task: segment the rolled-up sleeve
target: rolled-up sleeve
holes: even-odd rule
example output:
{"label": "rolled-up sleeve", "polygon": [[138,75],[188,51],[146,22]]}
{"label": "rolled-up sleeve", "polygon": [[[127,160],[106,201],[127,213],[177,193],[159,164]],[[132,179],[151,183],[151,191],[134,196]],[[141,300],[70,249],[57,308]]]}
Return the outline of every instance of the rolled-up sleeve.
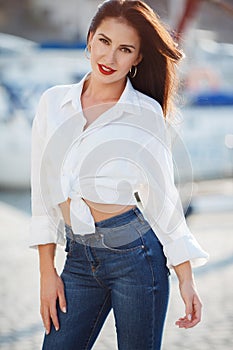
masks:
{"label": "rolled-up sleeve", "polygon": [[47,110],[46,101],[46,91],[41,97],[39,102],[34,120],[33,120],[31,136],[31,212],[32,212],[29,229],[29,247],[36,248],[41,244],[55,243],[64,244],[64,224],[62,218],[60,207],[58,205],[54,205],[53,200],[51,197],[51,187],[52,181],[51,177],[53,172],[51,168],[51,164],[46,163],[44,156],[47,144],[46,117]]}
{"label": "rolled-up sleeve", "polygon": [[167,259],[167,266],[170,268],[184,262],[189,261],[193,267],[199,266],[205,264],[209,257],[208,253],[204,251],[188,228],[185,218],[181,201],[177,188],[174,182],[174,177],[172,153],[168,143],[166,125],[159,116],[161,120],[155,134],[149,137],[140,154],[140,159],[144,173],[144,179],[139,187],[138,192],[142,205],[143,214],[152,228],[163,246],[164,253]]}

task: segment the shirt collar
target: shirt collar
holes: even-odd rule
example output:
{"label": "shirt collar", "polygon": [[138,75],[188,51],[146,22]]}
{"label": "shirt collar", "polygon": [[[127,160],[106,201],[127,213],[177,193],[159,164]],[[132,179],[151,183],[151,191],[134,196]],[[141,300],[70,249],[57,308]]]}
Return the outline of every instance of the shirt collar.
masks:
{"label": "shirt collar", "polygon": [[121,96],[116,105],[118,105],[121,110],[127,112],[134,114],[140,114],[141,110],[141,108],[139,98],[137,92],[133,87],[131,82],[129,78],[127,76],[127,80],[125,88]]}
{"label": "shirt collar", "polygon": [[[129,78],[127,76],[127,80],[125,88],[120,98],[116,104],[116,108],[117,107],[123,112],[127,112],[135,114],[140,114],[141,110],[140,102],[138,97],[137,92],[133,87],[131,82]],[[71,85],[70,89],[67,91],[64,97],[61,102],[60,106],[61,108],[68,103],[72,103],[73,108],[79,111],[83,110],[82,109],[81,102],[81,95],[84,83],[88,76],[89,76],[90,72],[88,72],[81,80],[81,81],[76,84]]]}
{"label": "shirt collar", "polygon": [[84,83],[90,73],[89,71],[81,80],[81,81],[75,84],[71,85],[70,89],[67,91],[64,97],[61,102],[60,106],[61,108],[66,104],[70,102],[71,102],[73,107],[76,109],[80,110],[82,109],[81,102],[81,95]]}

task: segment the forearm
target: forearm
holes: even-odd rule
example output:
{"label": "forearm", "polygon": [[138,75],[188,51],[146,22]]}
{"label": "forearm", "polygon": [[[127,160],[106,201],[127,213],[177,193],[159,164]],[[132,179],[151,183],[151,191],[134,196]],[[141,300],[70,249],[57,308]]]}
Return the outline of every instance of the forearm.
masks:
{"label": "forearm", "polygon": [[189,261],[187,261],[183,263],[178,265],[174,266],[173,267],[178,278],[180,284],[184,283],[185,282],[190,282],[194,283],[194,277],[192,271],[191,265]]}
{"label": "forearm", "polygon": [[39,245],[38,247],[39,255],[40,267],[40,271],[41,275],[43,275],[47,273],[50,273],[55,271],[55,267],[54,260],[55,256],[56,244],[50,243],[52,244]]}

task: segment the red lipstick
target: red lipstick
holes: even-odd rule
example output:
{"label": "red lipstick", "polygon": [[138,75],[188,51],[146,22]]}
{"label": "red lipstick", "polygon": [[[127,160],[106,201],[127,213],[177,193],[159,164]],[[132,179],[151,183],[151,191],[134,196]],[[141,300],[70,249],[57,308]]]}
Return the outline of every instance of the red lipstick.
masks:
{"label": "red lipstick", "polygon": [[106,75],[110,75],[114,73],[115,72],[117,71],[115,70],[114,70],[111,68],[107,66],[100,64],[98,64],[99,70],[102,74]]}

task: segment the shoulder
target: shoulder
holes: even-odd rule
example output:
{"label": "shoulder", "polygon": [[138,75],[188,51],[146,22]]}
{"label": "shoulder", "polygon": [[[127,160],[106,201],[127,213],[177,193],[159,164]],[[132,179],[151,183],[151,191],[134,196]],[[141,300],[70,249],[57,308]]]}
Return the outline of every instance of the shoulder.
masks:
{"label": "shoulder", "polygon": [[138,90],[134,90],[137,95],[139,102],[141,110],[143,125],[144,129],[146,126],[152,138],[161,139],[165,140],[167,136],[167,126],[163,111],[161,106],[158,101],[141,92],[140,93]]}
{"label": "shoulder", "polygon": [[45,134],[53,131],[61,122],[64,118],[61,114],[61,106],[62,102],[66,97],[71,90],[74,84],[67,85],[59,85],[53,86],[45,90],[41,95],[38,103],[36,108],[35,115],[33,121],[33,125],[37,125],[38,130],[40,130],[41,134]]}
{"label": "shoulder", "polygon": [[153,112],[162,116],[163,118],[163,111],[161,106],[159,103],[159,102],[145,94],[137,90],[135,90],[135,91],[140,102],[141,107],[149,110]]}
{"label": "shoulder", "polygon": [[72,89],[75,84],[69,84],[65,85],[57,85],[50,87],[43,92],[40,98],[40,100],[48,101],[48,102],[52,101],[54,102],[55,100],[59,101]]}

